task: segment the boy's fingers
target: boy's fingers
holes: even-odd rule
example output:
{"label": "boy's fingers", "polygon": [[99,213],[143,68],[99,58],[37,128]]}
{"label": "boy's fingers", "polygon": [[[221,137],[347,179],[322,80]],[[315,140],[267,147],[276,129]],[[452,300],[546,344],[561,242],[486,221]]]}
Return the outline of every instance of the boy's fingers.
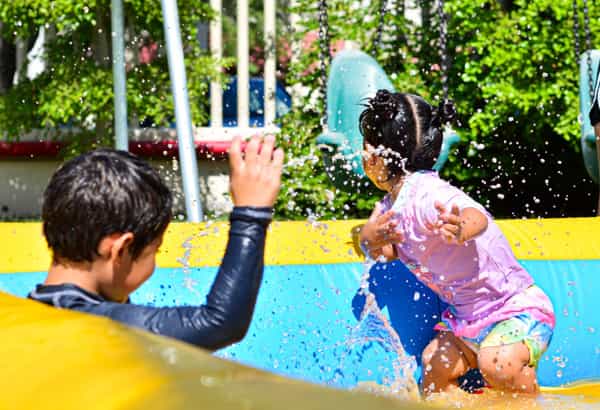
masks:
{"label": "boy's fingers", "polygon": [[243,162],[241,150],[241,137],[234,137],[231,144],[229,151],[229,161],[230,167],[232,172],[235,172],[239,170],[239,168]]}
{"label": "boy's fingers", "polygon": [[246,146],[245,157],[245,162],[251,165],[255,164],[257,161],[258,153],[261,143],[260,138],[254,135]]}
{"label": "boy's fingers", "polygon": [[283,149],[279,148],[273,152],[273,155],[272,166],[275,171],[280,174],[282,169],[285,155]]}
{"label": "boy's fingers", "polygon": [[271,162],[275,141],[275,137],[272,135],[268,135],[264,137],[262,146],[260,149],[259,159],[260,163],[266,166]]}

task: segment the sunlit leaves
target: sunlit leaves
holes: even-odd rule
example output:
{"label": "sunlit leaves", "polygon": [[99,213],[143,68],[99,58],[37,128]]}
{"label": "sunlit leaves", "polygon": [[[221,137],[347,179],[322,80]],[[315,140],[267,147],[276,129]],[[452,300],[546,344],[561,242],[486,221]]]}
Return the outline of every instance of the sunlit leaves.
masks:
{"label": "sunlit leaves", "polygon": [[[39,27],[45,27],[48,38],[44,57],[47,63],[46,71],[35,80],[24,80],[0,98],[0,135],[13,139],[33,128],[65,128],[82,130],[82,138],[89,138],[90,133],[96,133],[96,139],[110,143],[114,110],[110,47],[111,39],[110,14],[110,1],[66,0],[17,0],[0,3],[0,21],[4,22],[5,38],[12,39],[18,37],[34,39]],[[129,58],[127,66],[127,85],[128,113],[132,124],[136,126],[136,121],[148,123],[154,126],[169,126],[173,121],[173,108],[164,41],[163,26],[160,2],[147,0],[125,0],[126,45]],[[197,22],[208,19],[211,14],[207,3],[197,0],[178,1],[193,122],[199,125],[207,123],[208,85],[211,77],[220,75],[215,62],[200,48],[196,38]],[[135,56],[145,40],[158,45],[156,58],[149,64],[136,63]]]}

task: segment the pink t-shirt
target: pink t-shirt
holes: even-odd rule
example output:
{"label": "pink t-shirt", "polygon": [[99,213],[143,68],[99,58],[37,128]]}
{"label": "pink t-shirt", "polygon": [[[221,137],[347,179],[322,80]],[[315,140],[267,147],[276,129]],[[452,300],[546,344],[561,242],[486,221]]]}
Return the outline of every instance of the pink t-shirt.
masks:
{"label": "pink t-shirt", "polygon": [[[453,307],[443,315],[446,322],[450,322],[453,332],[459,336],[473,337],[482,329],[491,324],[507,319],[525,311],[531,314],[537,319],[554,326],[554,317],[551,303],[541,289],[536,297],[525,296],[524,290],[533,285],[533,279],[520,264],[514,255],[506,238],[489,213],[479,204],[462,191],[441,179],[435,171],[422,171],[408,175],[393,205],[389,194],[382,200],[383,210],[393,209],[396,213],[398,228],[404,235],[404,242],[396,246],[398,258],[425,284],[437,293],[441,299]],[[461,210],[470,207],[478,209],[488,217],[488,227],[482,234],[462,245],[448,244],[437,234],[428,229],[427,225],[438,221],[439,213],[434,205],[436,201],[442,203],[449,211],[454,204]]]}

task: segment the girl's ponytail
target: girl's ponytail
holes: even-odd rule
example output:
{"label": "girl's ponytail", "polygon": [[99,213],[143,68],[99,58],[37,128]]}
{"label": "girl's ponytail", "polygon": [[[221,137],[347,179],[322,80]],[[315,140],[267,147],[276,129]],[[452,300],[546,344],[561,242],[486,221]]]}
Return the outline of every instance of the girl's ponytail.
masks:
{"label": "girl's ponytail", "polygon": [[365,110],[360,115],[359,126],[365,142],[374,147],[382,147],[390,150],[395,153],[387,164],[390,178],[397,176],[404,175],[407,171],[412,172],[432,169],[440,153],[443,140],[443,125],[452,122],[456,116],[456,110],[453,102],[449,100],[443,101],[437,108],[432,106],[420,96],[411,94],[399,93],[392,93],[387,90],[378,90],[375,96],[367,101]]}

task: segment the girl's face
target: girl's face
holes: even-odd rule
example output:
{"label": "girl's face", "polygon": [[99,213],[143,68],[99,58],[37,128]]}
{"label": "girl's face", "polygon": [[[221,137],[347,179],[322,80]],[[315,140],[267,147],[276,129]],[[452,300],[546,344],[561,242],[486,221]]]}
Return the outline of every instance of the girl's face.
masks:
{"label": "girl's face", "polygon": [[389,179],[389,173],[383,158],[378,155],[374,147],[367,143],[364,143],[364,154],[362,160],[364,169],[367,176],[375,185],[378,189],[389,192],[391,191],[392,187],[391,181]]}

